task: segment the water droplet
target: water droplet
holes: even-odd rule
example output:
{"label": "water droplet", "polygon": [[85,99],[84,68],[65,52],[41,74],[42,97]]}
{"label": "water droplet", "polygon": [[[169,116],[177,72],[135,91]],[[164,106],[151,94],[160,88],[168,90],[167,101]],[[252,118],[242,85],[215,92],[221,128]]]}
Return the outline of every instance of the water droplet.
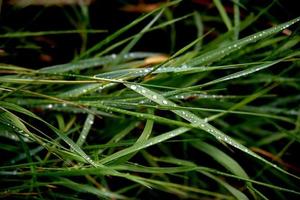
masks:
{"label": "water droplet", "polygon": [[164,103],[162,104],[167,104],[169,103],[165,100],[161,101]]}
{"label": "water droplet", "polygon": [[130,88],[134,90],[136,90],[138,88],[134,85],[133,84]]}
{"label": "water droplet", "polygon": [[185,64],[184,64],[180,67],[184,69],[188,68],[189,67]]}
{"label": "water droplet", "polygon": [[46,108],[52,109],[54,107],[52,106],[54,105],[50,104],[46,106],[48,107]]}
{"label": "water droplet", "polygon": [[153,99],[157,99],[157,96],[155,95],[153,95]]}
{"label": "water droplet", "polygon": [[146,93],[146,89],[145,91],[143,88],[141,92],[145,94]]}

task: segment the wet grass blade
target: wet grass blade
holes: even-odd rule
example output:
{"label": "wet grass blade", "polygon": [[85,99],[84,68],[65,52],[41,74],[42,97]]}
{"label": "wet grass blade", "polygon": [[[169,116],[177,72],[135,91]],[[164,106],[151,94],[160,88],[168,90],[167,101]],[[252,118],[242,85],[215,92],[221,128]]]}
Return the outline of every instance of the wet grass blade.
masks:
{"label": "wet grass blade", "polygon": [[276,26],[268,29],[251,35],[237,41],[235,41],[229,44],[224,47],[221,47],[217,49],[208,52],[196,57],[194,59],[187,63],[188,65],[193,66],[203,65],[212,62],[214,62],[235,51],[236,51],[249,44],[257,42],[257,41],[265,38],[281,31],[299,22],[300,21],[300,17],[299,17],[290,21]]}
{"label": "wet grass blade", "polygon": [[[216,138],[216,139],[236,148],[249,155],[261,161],[278,170],[295,178],[300,179],[300,177],[297,176],[288,172],[274,164],[270,162],[258,155],[253,152],[233,139],[205,121],[189,111],[173,110],[171,111],[173,112],[179,116],[190,122],[192,126],[199,128],[210,134]],[[142,86],[133,84],[125,84],[127,87],[136,92],[161,105],[166,105],[176,107],[177,105],[171,101],[159,94]]]}

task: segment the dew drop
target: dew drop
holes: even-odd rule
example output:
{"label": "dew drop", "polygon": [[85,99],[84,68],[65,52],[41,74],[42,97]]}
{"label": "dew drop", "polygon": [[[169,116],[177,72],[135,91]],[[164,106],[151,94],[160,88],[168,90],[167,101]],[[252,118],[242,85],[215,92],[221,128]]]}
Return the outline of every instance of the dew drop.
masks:
{"label": "dew drop", "polygon": [[130,88],[134,90],[136,90],[138,88],[134,85],[133,84]]}
{"label": "dew drop", "polygon": [[165,100],[161,101],[164,103],[162,104],[167,104],[169,103]]}
{"label": "dew drop", "polygon": [[155,95],[153,95],[153,99],[157,99],[157,96]]}
{"label": "dew drop", "polygon": [[184,64],[180,67],[183,69],[185,69],[189,67],[185,64]]}

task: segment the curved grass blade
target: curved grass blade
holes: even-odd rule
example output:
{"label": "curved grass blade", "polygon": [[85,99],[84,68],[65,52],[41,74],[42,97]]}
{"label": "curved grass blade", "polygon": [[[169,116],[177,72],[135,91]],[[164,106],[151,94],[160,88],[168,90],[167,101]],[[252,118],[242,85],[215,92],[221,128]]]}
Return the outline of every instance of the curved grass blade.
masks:
{"label": "curved grass blade", "polygon": [[[134,145],[136,145],[146,143],[151,134],[154,122],[152,121],[154,120],[147,120],[145,127],[142,133],[138,139],[135,143]],[[119,159],[115,161],[114,160],[114,164],[117,164],[124,163],[129,160],[134,156],[135,156],[136,152],[134,153],[128,154],[125,156],[121,156],[123,157]]]}
{"label": "curved grass blade", "polygon": [[88,114],[88,115],[83,126],[83,128],[78,139],[76,143],[79,147],[82,146],[85,141],[94,121],[95,116],[92,114]]}
{"label": "curved grass blade", "polygon": [[[248,178],[244,178],[236,175],[231,174],[217,170],[214,168],[210,168],[201,166],[197,166],[197,165],[190,161],[183,160],[174,158],[156,158],[156,161],[165,162],[165,163],[178,165],[180,166],[174,167],[149,167],[140,165],[132,164],[112,166],[111,167],[116,170],[121,171],[129,171],[139,173],[149,173],[153,174],[167,173],[165,174],[172,173],[177,173],[184,172],[195,171],[195,170],[201,173],[203,172],[207,172],[221,176],[225,176],[226,177],[251,183],[269,188],[295,194],[300,195],[300,192],[293,190],[285,188],[282,186],[278,186]],[[92,169],[82,169],[82,171],[89,171],[86,173],[97,174],[97,172],[95,168],[90,168]],[[73,177],[74,175],[75,177],[76,173],[80,173],[80,170],[75,170],[77,171],[73,172]]]}
{"label": "curved grass blade", "polygon": [[[199,128],[210,134],[220,141],[224,142],[231,146],[238,149],[247,154],[267,164],[278,170],[295,178],[300,179],[300,177],[297,176],[288,172],[274,164],[270,162],[253,152],[244,146],[237,142],[232,138],[225,134],[224,133],[197,116],[189,111],[175,110],[170,110],[174,113],[181,117],[190,122],[193,127]],[[140,85],[130,84],[125,83],[125,86],[138,93],[144,96],[160,105],[165,105],[170,106],[177,107],[177,105],[171,101],[159,94],[151,90]]]}
{"label": "curved grass blade", "polygon": [[246,195],[229,184],[225,181],[211,174],[206,172],[203,172],[201,173],[209,177],[217,182],[228,190],[236,199],[241,200],[249,200],[249,199]]}
{"label": "curved grass blade", "polygon": [[225,9],[221,2],[221,0],[213,0],[213,1],[219,12],[229,32],[232,28],[232,25],[231,20],[230,20],[228,15],[227,14]]}
{"label": "curved grass blade", "polygon": [[209,155],[220,164],[224,166],[225,168],[234,174],[240,177],[246,178],[250,178],[249,177],[247,174],[243,169],[236,161],[226,154],[217,148],[207,143],[200,141],[196,141],[190,144],[192,145],[192,146],[199,150],[204,152]]}
{"label": "curved grass blade", "polygon": [[81,192],[93,194],[101,198],[108,199],[127,199],[125,196],[112,192],[109,191],[104,188],[100,189],[101,188],[95,188],[95,187],[84,184],[77,183],[66,178],[59,178],[59,181],[55,181],[54,183],[58,185],[62,185],[63,186],[71,189],[77,192]]}
{"label": "curved grass blade", "polygon": [[[8,135],[7,137],[19,141],[21,137],[24,142],[32,141],[32,138],[29,136],[32,136],[31,132],[30,132],[20,119],[15,115],[2,107],[0,107],[0,109],[3,111],[0,111],[0,123],[6,126],[7,126],[8,130],[12,129],[15,133],[10,133],[14,135]],[[13,134],[17,133],[17,136]],[[9,132],[7,133],[9,134]]]}
{"label": "curved grass blade", "polygon": [[237,41],[235,41],[229,44],[224,47],[221,47],[217,49],[210,51],[199,56],[188,62],[187,63],[188,65],[193,66],[201,65],[216,61],[229,54],[247,45],[258,41],[271,35],[279,32],[300,21],[300,17],[298,17],[285,23],[283,23],[279,25],[254,34],[246,37]]}
{"label": "curved grass blade", "polygon": [[6,109],[13,110],[17,112],[19,112],[38,120],[44,123],[45,124],[53,131],[65,142],[77,153],[85,160],[92,165],[96,167],[98,166],[81,148],[68,137],[64,134],[62,133],[56,128],[47,122],[31,112],[17,105],[6,102],[1,102],[1,107],[5,107]]}
{"label": "curved grass blade", "polygon": [[179,128],[174,130],[173,130],[155,137],[149,139],[143,142],[138,142],[136,143],[132,146],[124,149],[108,156],[100,160],[99,163],[104,164],[110,162],[119,158],[138,151],[140,150],[151,146],[162,142],[169,139],[177,136],[190,130],[189,128]]}

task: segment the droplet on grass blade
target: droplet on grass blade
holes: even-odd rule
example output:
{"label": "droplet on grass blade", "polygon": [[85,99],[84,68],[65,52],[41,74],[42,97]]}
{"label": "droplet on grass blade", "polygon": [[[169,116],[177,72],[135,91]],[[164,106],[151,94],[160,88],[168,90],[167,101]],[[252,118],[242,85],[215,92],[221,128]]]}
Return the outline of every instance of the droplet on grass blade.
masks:
{"label": "droplet on grass blade", "polygon": [[235,41],[224,47],[221,47],[208,52],[198,56],[187,63],[191,67],[204,64],[218,60],[227,55],[251,43],[253,43],[259,40],[267,37],[271,35],[279,32],[300,21],[300,17],[299,17],[276,26],[251,35],[241,39],[237,41]]}
{"label": "droplet on grass blade", "polygon": [[[199,128],[209,133],[215,137],[215,138],[228,144],[246,153],[247,154],[252,156],[271,166],[284,173],[294,177],[300,179],[300,178],[284,170],[277,166],[274,166],[274,164],[266,160],[260,156],[251,151],[246,147],[240,144],[236,141],[205,121],[189,111],[184,111],[185,113],[184,115],[182,110],[170,110],[174,113],[190,122],[191,122],[192,126]],[[151,90],[140,85],[137,85],[137,87],[134,91],[157,103],[158,104],[162,105],[164,101],[170,106],[177,107],[177,104],[176,104],[159,94]],[[123,83],[126,87],[130,88],[131,84]],[[146,93],[142,93],[141,90],[146,90]]]}

